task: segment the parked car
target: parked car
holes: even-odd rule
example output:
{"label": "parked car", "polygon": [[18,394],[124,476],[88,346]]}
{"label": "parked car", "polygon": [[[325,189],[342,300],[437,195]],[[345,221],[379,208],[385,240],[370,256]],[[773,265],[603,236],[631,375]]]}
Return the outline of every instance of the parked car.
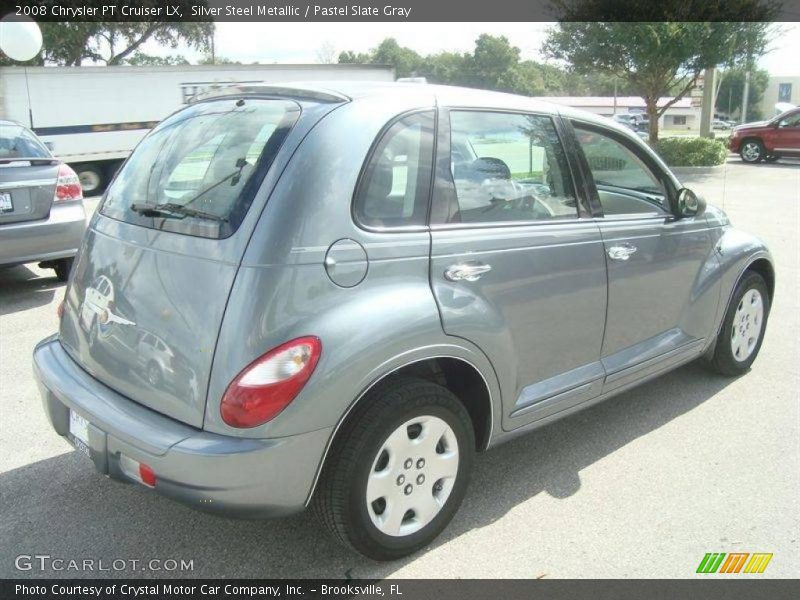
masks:
{"label": "parked car", "polygon": [[757,163],[761,161],[773,162],[785,156],[800,156],[800,108],[793,108],[767,121],[756,122],[734,127],[729,142],[729,149],[735,153],[739,153],[743,161],[750,163]]}
{"label": "parked car", "polygon": [[719,119],[714,119],[712,122],[712,128],[718,130],[728,130],[732,128],[730,122]]}
{"label": "parked car", "polygon": [[67,165],[52,156],[49,150],[29,129],[15,122],[0,120],[0,268],[30,262],[41,261],[40,267],[53,268],[59,280],[66,281],[85,229],[86,222],[81,185],[74,171]]}
{"label": "parked car", "polygon": [[611,117],[616,122],[634,131],[642,140],[649,140],[649,121],[636,114],[626,114],[616,114]]}
{"label": "parked car", "polygon": [[[427,546],[446,526],[465,497],[474,455],[696,359],[731,377],[748,372],[762,343],[775,283],[772,259],[762,241],[733,228],[724,214],[684,188],[655,153],[632,132],[602,117],[513,95],[437,86],[340,83],[285,86],[243,86],[194,104],[166,119],[143,140],[109,188],[90,225],[62,306],[59,331],[34,349],[35,370],[51,425],[112,479],[138,483],[198,509],[229,515],[272,518],[311,508],[337,540],[376,560],[395,559]],[[151,356],[183,366],[198,394],[182,394],[161,375],[140,376],[142,336],[154,332],[165,349]]]}

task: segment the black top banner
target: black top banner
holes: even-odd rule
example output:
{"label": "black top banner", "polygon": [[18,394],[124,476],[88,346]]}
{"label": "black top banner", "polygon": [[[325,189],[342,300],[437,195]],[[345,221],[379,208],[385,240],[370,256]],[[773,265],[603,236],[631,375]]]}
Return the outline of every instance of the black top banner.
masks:
{"label": "black top banner", "polygon": [[460,0],[456,1],[406,0],[83,0],[3,0],[2,16],[13,15],[51,22],[102,21],[126,22],[165,21],[231,21],[400,22],[505,22],[596,21],[800,21],[800,0],[598,0]]}

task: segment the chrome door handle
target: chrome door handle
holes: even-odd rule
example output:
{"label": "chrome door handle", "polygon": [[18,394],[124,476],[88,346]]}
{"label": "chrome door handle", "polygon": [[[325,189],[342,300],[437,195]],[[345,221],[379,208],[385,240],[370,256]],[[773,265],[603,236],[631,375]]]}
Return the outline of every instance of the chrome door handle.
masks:
{"label": "chrome door handle", "polygon": [[444,273],[444,277],[450,281],[476,281],[484,274],[488,272],[493,268],[490,265],[475,261],[468,261],[470,262],[461,263],[449,266]]}
{"label": "chrome door handle", "polygon": [[637,251],[637,247],[628,243],[624,243],[609,248],[607,253],[610,259],[621,261],[627,261],[631,255]]}

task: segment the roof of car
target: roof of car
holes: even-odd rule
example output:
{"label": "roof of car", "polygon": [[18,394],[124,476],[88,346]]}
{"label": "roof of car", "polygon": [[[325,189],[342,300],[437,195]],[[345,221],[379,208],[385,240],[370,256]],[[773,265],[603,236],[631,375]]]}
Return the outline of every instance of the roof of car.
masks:
{"label": "roof of car", "polygon": [[604,125],[631,137],[631,131],[614,121],[587,111],[515,94],[462,87],[421,83],[337,80],[333,81],[306,81],[275,84],[251,84],[226,88],[207,93],[202,99],[240,93],[265,93],[328,102],[356,102],[360,100],[386,96],[396,98],[401,95],[407,96],[410,102],[420,106],[437,104],[450,107],[479,108],[490,108],[502,110],[533,112],[558,115]]}

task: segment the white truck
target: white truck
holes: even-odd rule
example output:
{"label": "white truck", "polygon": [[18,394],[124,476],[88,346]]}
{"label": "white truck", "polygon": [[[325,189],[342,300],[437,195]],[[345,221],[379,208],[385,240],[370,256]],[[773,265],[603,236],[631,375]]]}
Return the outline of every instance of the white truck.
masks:
{"label": "white truck", "polygon": [[71,165],[78,174],[86,196],[99,193],[142,137],[159,121],[191,101],[194,96],[222,87],[242,83],[246,84],[317,80],[351,80],[394,81],[393,67],[378,65],[334,64],[295,65],[269,64],[265,65],[222,65],[147,67],[122,66],[102,67],[0,67],[0,117],[28,126],[42,139],[55,155]]}

